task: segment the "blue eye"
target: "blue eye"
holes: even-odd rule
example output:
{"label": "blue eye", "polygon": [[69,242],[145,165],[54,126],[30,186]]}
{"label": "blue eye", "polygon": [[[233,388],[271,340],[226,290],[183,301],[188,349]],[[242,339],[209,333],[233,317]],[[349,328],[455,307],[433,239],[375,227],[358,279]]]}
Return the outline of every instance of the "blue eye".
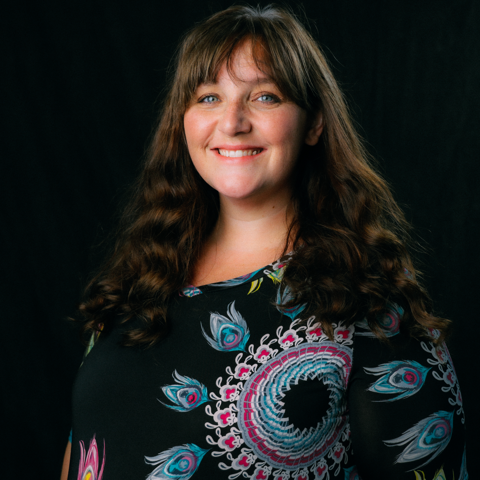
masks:
{"label": "blue eye", "polygon": [[216,97],[212,95],[207,95],[207,96],[201,99],[200,102],[201,103],[215,103],[213,102],[217,101],[217,97]]}
{"label": "blue eye", "polygon": [[273,95],[267,94],[262,94],[258,99],[260,102],[265,103],[272,103],[276,101],[277,99]]}

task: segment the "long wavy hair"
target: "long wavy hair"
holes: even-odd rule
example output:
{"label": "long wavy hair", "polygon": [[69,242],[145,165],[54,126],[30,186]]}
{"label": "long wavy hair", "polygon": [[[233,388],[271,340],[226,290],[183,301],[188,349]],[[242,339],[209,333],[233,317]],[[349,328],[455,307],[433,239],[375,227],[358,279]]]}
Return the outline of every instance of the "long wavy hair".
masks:
{"label": "long wavy hair", "polygon": [[259,69],[270,76],[284,95],[306,111],[312,119],[321,111],[325,128],[316,147],[305,146],[300,157],[294,181],[293,199],[294,217],[287,236],[284,253],[291,244],[295,252],[286,269],[281,288],[289,288],[292,298],[287,306],[307,302],[328,336],[332,336],[332,324],[341,320],[350,324],[359,318],[366,318],[373,331],[380,337],[384,336],[379,319],[394,301],[406,310],[401,328],[414,338],[429,337],[428,329],[436,329],[441,333],[436,342],[443,341],[450,321],[433,316],[429,296],[420,285],[408,251],[408,225],[387,184],[375,171],[353,125],[344,98],[318,45],[294,15],[278,7],[254,8],[247,6],[233,6],[210,17],[193,28],[181,42],[169,88],[154,136],[132,198],[124,213],[113,252],[87,287],[85,299],[79,308],[84,317],[84,330],[108,329],[119,317],[125,322],[135,317],[143,320],[141,327],[131,330],[125,338],[125,345],[152,345],[168,333],[167,310],[172,296],[188,283],[203,246],[215,225],[219,211],[218,193],[205,183],[194,168],[187,148],[183,124],[184,114],[197,87],[204,82],[214,82],[222,64],[231,72],[231,62],[237,48],[250,41],[252,55]]}

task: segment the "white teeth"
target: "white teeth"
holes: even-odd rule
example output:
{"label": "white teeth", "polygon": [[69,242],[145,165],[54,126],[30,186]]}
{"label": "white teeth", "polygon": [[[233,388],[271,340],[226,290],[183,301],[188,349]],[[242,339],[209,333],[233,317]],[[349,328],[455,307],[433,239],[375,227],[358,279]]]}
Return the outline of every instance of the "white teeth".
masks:
{"label": "white teeth", "polygon": [[261,150],[260,149],[252,150],[229,150],[219,149],[219,154],[226,157],[237,157],[250,156],[258,154]]}

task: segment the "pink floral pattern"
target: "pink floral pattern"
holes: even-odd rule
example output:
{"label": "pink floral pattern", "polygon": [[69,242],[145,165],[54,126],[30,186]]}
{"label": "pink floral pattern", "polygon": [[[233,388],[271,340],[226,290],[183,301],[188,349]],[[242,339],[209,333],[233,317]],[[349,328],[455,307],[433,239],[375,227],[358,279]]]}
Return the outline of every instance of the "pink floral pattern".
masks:
{"label": "pink floral pattern", "polygon": [[90,442],[88,452],[86,452],[84,442],[80,440],[80,460],[77,480],[102,480],[105,462],[105,444],[104,442],[103,455],[103,459],[101,467],[99,472],[99,456],[97,443],[94,435],[94,437]]}

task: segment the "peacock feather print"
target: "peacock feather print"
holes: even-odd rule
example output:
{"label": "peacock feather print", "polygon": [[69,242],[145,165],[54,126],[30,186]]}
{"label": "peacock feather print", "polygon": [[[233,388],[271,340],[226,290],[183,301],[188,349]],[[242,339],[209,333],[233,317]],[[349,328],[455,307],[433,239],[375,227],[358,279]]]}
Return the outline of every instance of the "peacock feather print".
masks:
{"label": "peacock feather print", "polygon": [[181,376],[176,370],[172,375],[177,384],[164,386],[162,390],[165,395],[174,405],[167,404],[159,400],[162,404],[171,409],[181,412],[186,412],[191,410],[208,401],[208,395],[207,388],[198,381],[187,376]]}

